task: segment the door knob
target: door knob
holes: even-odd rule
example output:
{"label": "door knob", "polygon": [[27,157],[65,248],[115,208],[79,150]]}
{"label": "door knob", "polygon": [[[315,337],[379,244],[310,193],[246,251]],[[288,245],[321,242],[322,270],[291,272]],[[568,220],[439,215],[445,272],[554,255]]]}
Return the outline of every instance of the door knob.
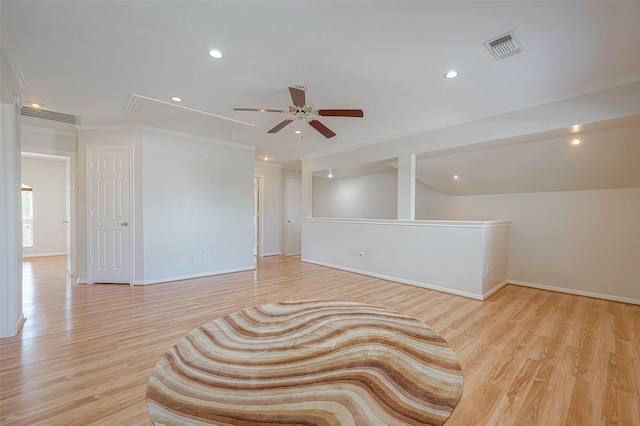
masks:
{"label": "door knob", "polygon": [[128,222],[124,221],[126,222],[122,222],[121,225],[124,226],[128,226]]}

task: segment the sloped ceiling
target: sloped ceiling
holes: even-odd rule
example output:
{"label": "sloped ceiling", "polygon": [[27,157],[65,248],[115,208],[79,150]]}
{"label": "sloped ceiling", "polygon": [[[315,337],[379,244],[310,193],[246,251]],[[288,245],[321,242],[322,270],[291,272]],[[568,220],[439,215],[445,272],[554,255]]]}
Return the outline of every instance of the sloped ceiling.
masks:
{"label": "sloped ceiling", "polygon": [[[494,141],[467,149],[452,150],[457,152],[435,152],[416,160],[417,179],[440,192],[449,195],[475,195],[509,193],[588,190],[640,187],[640,115],[582,125],[574,137],[568,137],[565,130],[526,135],[522,137]],[[576,145],[572,144],[573,139],[581,142]]]}
{"label": "sloped ceiling", "polygon": [[377,161],[355,164],[348,167],[341,167],[322,170],[312,173],[314,176],[322,178],[341,179],[371,175],[375,174],[397,172],[397,158],[391,158]]}
{"label": "sloped ceiling", "polygon": [[[2,50],[23,82],[23,99],[37,101],[49,109],[80,116],[81,125],[144,124],[255,146],[258,162],[265,156],[277,164],[299,167],[300,159],[391,139],[397,136],[516,110],[640,80],[640,24],[640,2],[596,1],[439,2],[423,1],[100,1],[33,1],[3,0],[0,4],[0,25]],[[566,160],[590,152],[588,173],[584,175],[553,153],[567,149],[554,144],[555,134],[536,134],[536,144],[520,143],[503,151],[480,150],[476,153],[453,153],[418,160],[419,177],[448,194],[517,190],[517,156],[545,159],[547,171],[538,183],[520,182],[523,191],[545,189],[554,177],[581,181],[566,188],[601,186],[604,174],[607,186],[637,185],[636,177],[613,171],[612,162],[624,161],[623,171],[638,154],[631,124],[624,146],[614,143],[604,146],[587,141],[576,151],[565,152]],[[233,111],[234,106],[286,109],[290,102],[287,86],[307,84],[307,100],[320,108],[363,108],[365,118],[326,117],[321,120],[338,135],[328,140],[301,121],[274,135],[266,132],[285,117],[279,114]],[[182,97],[182,107],[249,124],[235,135],[181,121],[162,120],[126,111],[133,94],[169,103],[172,96]],[[524,53],[496,62],[482,43],[514,29],[523,45]],[[623,136],[615,127],[599,130],[599,137],[611,141]],[[61,128],[60,124],[24,117],[28,125]],[[222,60],[213,60],[206,53],[215,47],[224,53]],[[449,183],[451,169],[460,169],[461,182]],[[442,78],[452,68],[461,74],[454,80]],[[618,118],[637,114],[620,109]],[[304,130],[303,138],[293,133],[294,129]],[[483,181],[473,177],[487,172]],[[607,107],[616,109],[614,98]]]}

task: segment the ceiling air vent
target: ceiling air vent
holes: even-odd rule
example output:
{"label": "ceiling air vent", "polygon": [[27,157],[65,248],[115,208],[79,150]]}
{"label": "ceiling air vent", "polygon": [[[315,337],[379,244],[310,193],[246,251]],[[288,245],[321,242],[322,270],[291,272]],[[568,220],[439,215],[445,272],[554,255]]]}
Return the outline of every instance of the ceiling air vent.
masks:
{"label": "ceiling air vent", "polygon": [[20,111],[20,115],[55,121],[76,125],[78,124],[78,116],[63,113],[47,110],[40,108],[35,108],[27,106],[22,106]]}
{"label": "ceiling air vent", "polygon": [[524,49],[522,44],[513,31],[509,32],[491,40],[484,42],[485,47],[489,50],[496,60],[500,60],[514,55],[523,51]]}

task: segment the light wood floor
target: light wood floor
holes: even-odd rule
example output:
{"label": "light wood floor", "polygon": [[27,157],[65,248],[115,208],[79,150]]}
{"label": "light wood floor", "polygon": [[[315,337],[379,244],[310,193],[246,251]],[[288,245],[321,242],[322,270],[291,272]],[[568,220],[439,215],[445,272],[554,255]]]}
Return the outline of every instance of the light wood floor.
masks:
{"label": "light wood floor", "polygon": [[482,302],[309,264],[285,256],[260,259],[257,270],[151,286],[76,285],[65,276],[63,256],[27,260],[24,265],[24,310],[27,320],[21,335],[0,340],[0,425],[78,425],[97,424],[120,425],[150,425],[145,402],[146,381],[159,357],[182,336],[198,326],[243,307],[283,300],[322,299],[359,301],[401,311],[426,323],[448,340],[461,361],[465,379],[463,397],[446,425],[640,425],[640,306],[530,289],[509,285],[486,301]]}

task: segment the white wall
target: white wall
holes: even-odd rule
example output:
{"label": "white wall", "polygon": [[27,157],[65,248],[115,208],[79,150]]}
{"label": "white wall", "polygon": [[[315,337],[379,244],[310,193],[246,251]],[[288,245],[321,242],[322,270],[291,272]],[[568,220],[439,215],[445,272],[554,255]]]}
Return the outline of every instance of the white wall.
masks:
{"label": "white wall", "polygon": [[397,172],[389,172],[348,178],[332,179],[317,176],[313,176],[312,189],[312,213],[314,217],[359,218],[384,219],[397,219],[398,187],[398,177]]}
{"label": "white wall", "polygon": [[254,171],[255,176],[261,177],[263,186],[262,239],[261,255],[265,256],[282,254],[286,251],[284,247],[285,239],[285,184],[286,180],[301,180],[301,173],[297,171],[281,167],[281,166],[255,162]]}
{"label": "white wall", "polygon": [[62,222],[66,220],[66,159],[38,158],[22,156],[22,183],[33,188],[33,219],[34,229],[33,233],[34,245],[33,249],[23,249],[23,257],[59,255],[67,253],[66,224]]}
{"label": "white wall", "polygon": [[420,181],[416,179],[415,192],[415,216],[416,220],[419,220],[427,218],[434,220],[446,220],[448,212],[444,206],[446,205],[445,201],[447,197],[446,195],[432,188]]}
{"label": "white wall", "polygon": [[492,293],[498,285],[502,284],[507,280],[508,274],[509,239],[510,229],[510,223],[509,226],[500,226],[484,227],[483,234],[482,285],[481,294],[486,295]]}
{"label": "white wall", "polygon": [[511,221],[507,278],[513,282],[586,294],[610,296],[619,300],[640,302],[640,230],[638,221],[640,217],[640,188],[623,189],[449,197],[440,194],[430,199],[431,209],[416,212],[419,219],[439,219],[443,215],[453,220],[507,219]]}
{"label": "white wall", "polygon": [[[416,218],[455,219],[459,217],[469,220],[507,219],[512,221],[509,247],[508,276],[510,280],[561,290],[640,303],[640,270],[634,265],[640,257],[640,233],[636,217],[640,217],[637,189],[599,194],[587,190],[587,194],[559,195],[520,194],[487,197],[480,201],[459,199],[455,209],[449,209],[445,203],[438,203],[429,197],[427,188],[416,186]],[[625,115],[640,113],[640,81],[627,84],[542,105],[461,123],[451,123],[398,138],[314,158],[303,160],[303,205],[307,210],[302,217],[311,217],[311,193],[310,174],[318,171],[377,161],[394,157],[402,158],[414,154],[418,155],[460,149],[489,141],[570,127],[576,124],[619,118],[622,111]],[[303,257],[325,238],[315,228],[303,226]],[[334,241],[334,246],[340,246],[353,230],[348,229]]]}
{"label": "white wall", "polygon": [[20,84],[1,48],[0,51],[0,201],[0,269],[0,338],[7,337],[15,335],[24,319],[22,307],[22,278],[20,190],[20,147],[21,143],[19,107],[21,103],[20,92]]}
{"label": "white wall", "polygon": [[[79,280],[86,279],[86,150],[88,146],[134,146],[134,177],[135,283],[151,283],[253,268],[253,149],[212,139],[162,130],[144,126],[80,126],[79,131],[78,209],[79,249],[81,254]],[[193,262],[188,261],[188,254],[193,254]],[[209,252],[209,259],[205,261],[204,252]]]}
{"label": "white wall", "polygon": [[441,221],[426,222],[387,220],[345,219],[307,219],[304,231],[317,237],[312,241],[303,239],[303,260],[351,271],[479,299],[483,299],[506,280],[506,263],[509,222],[463,222]]}
{"label": "white wall", "polygon": [[21,125],[22,139],[22,144],[21,146],[22,152],[26,152],[64,156],[75,156],[78,151],[78,145],[76,132],[57,130],[26,125]]}
{"label": "white wall", "polygon": [[[254,210],[253,183],[254,169],[253,150],[227,144],[213,143],[202,138],[187,137],[165,132],[144,131],[142,185],[144,236],[144,282],[152,282],[240,270],[253,269],[253,214]],[[194,254],[194,261],[188,262],[188,254]],[[209,252],[209,259],[205,259],[205,252]]]}

